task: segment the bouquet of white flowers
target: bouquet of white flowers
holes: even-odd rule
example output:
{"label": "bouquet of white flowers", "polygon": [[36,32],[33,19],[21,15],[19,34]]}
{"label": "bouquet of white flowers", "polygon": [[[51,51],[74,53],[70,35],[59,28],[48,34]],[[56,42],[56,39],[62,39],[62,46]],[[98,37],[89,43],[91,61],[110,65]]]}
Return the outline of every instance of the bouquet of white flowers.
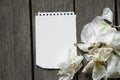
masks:
{"label": "bouquet of white flowers", "polygon": [[[85,52],[84,55],[82,58],[82,56],[79,56],[73,57],[63,64],[61,64],[60,69],[61,69],[58,74],[60,75],[60,80],[70,80],[72,79],[74,74],[80,69],[82,64],[81,61],[83,60],[83,57],[89,62],[88,63],[83,69],[82,72],[85,73],[88,69],[93,68],[92,72],[92,76],[93,80],[99,80],[103,78],[106,80],[108,79],[106,78],[119,78],[120,76],[120,35],[119,26],[114,26],[113,23],[113,15],[112,11],[108,8],[105,8],[103,11],[103,12],[102,16],[97,16],[92,22],[85,25],[81,33],[81,42],[83,43],[78,43],[76,44],[79,49]],[[75,64],[75,67],[72,66]],[[73,59],[73,63],[72,61]]]}

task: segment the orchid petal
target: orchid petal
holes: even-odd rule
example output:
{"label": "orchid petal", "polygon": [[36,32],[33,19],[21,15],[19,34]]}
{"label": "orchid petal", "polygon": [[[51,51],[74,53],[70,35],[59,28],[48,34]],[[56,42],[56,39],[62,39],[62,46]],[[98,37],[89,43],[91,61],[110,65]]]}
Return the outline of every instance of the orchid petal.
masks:
{"label": "orchid petal", "polygon": [[91,44],[85,44],[79,43],[81,44],[77,44],[78,48],[82,50],[82,51],[89,52],[89,49],[87,48],[91,47]]}
{"label": "orchid petal", "polygon": [[96,58],[100,59],[98,60],[101,61],[107,61],[108,59],[111,55],[111,52],[114,50],[111,48],[100,48],[97,54],[96,53]]}
{"label": "orchid petal", "polygon": [[113,54],[109,61],[106,63],[108,64],[107,69],[107,73],[106,77],[109,78],[120,78],[120,56]]}
{"label": "orchid petal", "polygon": [[69,80],[73,79],[74,75],[82,66],[81,60],[82,61],[83,60],[83,56],[74,55],[74,56],[69,59],[68,61],[64,62],[59,65],[60,70],[58,72],[59,77],[60,75],[59,80]]}
{"label": "orchid petal", "polygon": [[92,76],[93,80],[99,80],[105,76],[106,75],[106,71],[105,67],[101,65],[98,63],[95,65],[94,64],[93,73],[92,71]]}
{"label": "orchid petal", "polygon": [[84,68],[82,71],[84,73],[89,69],[93,67],[94,65],[94,60],[91,60]]}
{"label": "orchid petal", "polygon": [[102,16],[103,18],[109,20],[111,22],[113,22],[113,15],[112,11],[108,8],[105,8],[103,11]]}
{"label": "orchid petal", "polygon": [[87,61],[91,61],[93,56],[93,55],[88,54],[84,54],[84,56]]}

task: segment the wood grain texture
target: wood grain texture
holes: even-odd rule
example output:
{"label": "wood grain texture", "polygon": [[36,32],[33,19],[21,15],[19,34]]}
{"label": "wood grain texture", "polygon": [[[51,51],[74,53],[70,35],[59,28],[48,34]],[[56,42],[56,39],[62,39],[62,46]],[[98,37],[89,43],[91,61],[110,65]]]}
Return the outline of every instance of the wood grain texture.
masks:
{"label": "wood grain texture", "polygon": [[31,65],[31,45],[30,34],[29,11],[29,0],[0,0],[0,80],[32,80]]}
{"label": "wood grain texture", "polygon": [[[80,42],[80,33],[84,25],[86,24],[95,18],[96,16],[101,15],[102,10],[106,7],[110,7],[113,11],[114,13],[114,2],[115,0],[31,0],[31,3],[30,5],[29,2],[30,0],[0,0],[0,65],[0,80],[33,80],[34,77],[34,80],[58,80],[58,76],[56,74],[58,70],[48,70],[40,68],[35,65],[35,15],[38,11],[43,12],[53,12],[70,11],[74,11],[74,5],[75,5],[75,9],[77,16],[77,41]],[[74,79],[75,80],[92,80],[90,76],[91,76],[91,73],[86,73],[84,74],[80,72],[78,72]],[[116,25],[120,24],[120,1],[118,0],[116,0],[117,2],[117,6],[116,11],[117,9],[117,14],[115,13],[117,15],[115,21]],[[32,66],[32,62],[31,58],[32,56],[31,47],[33,46],[34,62],[34,66]],[[34,45],[31,46],[31,32],[32,34],[33,32],[33,43]],[[36,68],[35,69],[35,78],[32,74],[32,67]],[[31,19],[32,19],[32,33],[30,29],[30,24]],[[32,12],[33,13],[29,13],[29,7]],[[84,64],[86,64],[86,61],[83,61]],[[32,18],[31,18],[29,14],[31,14]],[[116,79],[110,79],[113,80],[118,80]],[[77,52],[80,54],[80,51]],[[75,4],[74,3],[73,1],[75,1]]]}
{"label": "wood grain texture", "polygon": [[[120,25],[120,0],[115,0],[115,25],[118,25],[116,26]],[[120,80],[120,78],[118,79],[115,80]]]}
{"label": "wood grain texture", "polygon": [[115,6],[116,10],[115,8],[116,12],[116,17],[115,15],[116,19],[115,18],[116,22],[116,25],[120,25],[120,0],[116,0],[115,5],[116,3],[116,8]]}
{"label": "wood grain texture", "polygon": [[[76,10],[77,20],[77,25],[76,23],[77,29],[77,42],[80,42],[80,34],[83,27],[83,26],[89,22],[90,22],[97,16],[101,16],[102,10],[106,7],[107,7],[111,8],[114,13],[114,0],[75,0],[75,6],[76,4],[75,9],[76,9],[75,12]],[[81,71],[79,71],[78,76],[78,80],[92,80],[91,75],[91,73],[90,72],[86,73],[81,73]],[[83,64],[85,65],[87,63],[84,59]],[[80,51],[78,51],[78,54],[80,54]]]}
{"label": "wood grain texture", "polygon": [[[33,21],[32,19],[33,27],[33,44],[35,44],[35,13],[39,12],[37,11],[44,12],[56,12],[69,11],[73,11],[73,0],[32,0],[32,17]],[[58,71],[59,70],[51,70],[43,69],[39,67],[38,68],[35,64],[35,45],[33,45],[34,47],[34,60],[35,74],[35,80],[58,80],[58,76],[56,75]]]}

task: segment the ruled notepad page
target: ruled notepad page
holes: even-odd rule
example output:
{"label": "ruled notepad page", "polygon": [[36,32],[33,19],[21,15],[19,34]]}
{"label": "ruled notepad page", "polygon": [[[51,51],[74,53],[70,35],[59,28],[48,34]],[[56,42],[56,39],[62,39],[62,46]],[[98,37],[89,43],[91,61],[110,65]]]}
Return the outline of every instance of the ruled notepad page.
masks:
{"label": "ruled notepad page", "polygon": [[76,15],[74,15],[74,12],[56,12],[52,13],[54,12],[40,13],[40,12],[36,15],[35,19],[35,23],[36,45],[36,65],[40,66],[39,67],[51,69],[56,69],[58,68],[58,64],[67,60],[68,59],[69,49],[70,48],[72,48],[72,50],[76,55],[76,46],[75,48],[74,43],[76,43]]}

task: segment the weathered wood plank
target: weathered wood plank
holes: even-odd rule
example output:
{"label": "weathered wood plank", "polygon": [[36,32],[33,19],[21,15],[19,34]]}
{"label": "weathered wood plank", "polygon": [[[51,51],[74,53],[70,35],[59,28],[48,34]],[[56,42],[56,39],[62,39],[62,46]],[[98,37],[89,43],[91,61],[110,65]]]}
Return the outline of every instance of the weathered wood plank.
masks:
{"label": "weathered wood plank", "polygon": [[116,22],[116,25],[120,25],[120,0],[116,0],[115,5],[116,3],[116,5],[115,9],[116,7],[115,12],[116,12],[115,16],[116,20],[115,18]]}
{"label": "weathered wood plank", "polygon": [[[75,6],[77,18],[77,25],[76,23],[77,27],[77,39],[79,43],[80,41],[80,34],[83,27],[83,26],[89,22],[91,22],[96,16],[101,15],[102,11],[105,7],[108,7],[112,9],[114,13],[114,0],[76,0],[75,3],[76,6]],[[91,75],[91,73],[90,72],[86,73],[81,73],[81,71],[79,71],[78,76],[78,80],[92,80]],[[86,64],[86,62],[84,59],[83,63]],[[80,51],[77,52],[80,54]]]}
{"label": "weathered wood plank", "polygon": [[[73,0],[32,0],[32,15],[33,21],[32,19],[33,25],[33,39],[35,39],[35,13],[39,12],[37,11],[44,12],[58,12],[62,11],[60,12],[65,11],[74,11],[73,8]],[[48,70],[40,68],[35,65],[35,61],[34,63],[35,71],[35,80],[58,80],[58,76],[56,75],[57,71],[58,70]],[[35,45],[32,45],[34,46],[34,61],[35,59]],[[35,44],[35,40],[33,40],[33,43]]]}
{"label": "weathered wood plank", "polygon": [[[115,25],[120,25],[120,0],[115,0],[115,13],[116,11],[115,16]],[[120,80],[120,78],[118,79],[115,80]]]}
{"label": "weathered wood plank", "polygon": [[0,80],[32,80],[31,65],[31,48],[30,31],[29,12],[29,0],[0,0]]}

